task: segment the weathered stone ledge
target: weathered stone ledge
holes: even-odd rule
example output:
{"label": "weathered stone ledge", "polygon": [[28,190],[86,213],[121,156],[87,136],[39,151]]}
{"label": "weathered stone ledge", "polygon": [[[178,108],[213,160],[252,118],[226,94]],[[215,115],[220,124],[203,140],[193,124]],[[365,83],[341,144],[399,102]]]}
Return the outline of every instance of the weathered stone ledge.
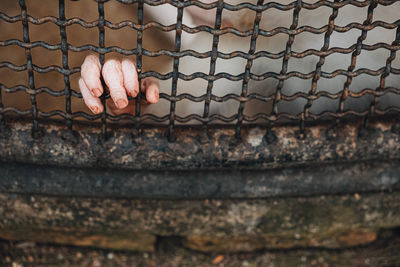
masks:
{"label": "weathered stone ledge", "polygon": [[62,196],[111,197],[143,198],[150,199],[193,199],[216,198],[244,198],[289,197],[370,192],[376,192],[382,190],[400,190],[400,160],[327,164],[299,167],[291,167],[274,170],[230,170],[218,171],[200,170],[186,171],[128,170],[42,166],[33,164],[11,163],[0,162],[0,192],[7,193],[38,194]]}
{"label": "weathered stone ledge", "polygon": [[190,248],[203,251],[247,251],[266,248],[320,247],[338,248],[364,244],[375,241],[377,230],[400,227],[400,192],[387,193],[357,194],[337,196],[242,200],[238,199],[212,200],[150,200],[103,198],[58,197],[11,194],[0,194],[0,237],[12,240],[28,240],[79,245],[86,245],[110,248],[141,250],[153,250],[156,236],[179,236],[184,239],[183,243]]}
{"label": "weathered stone ledge", "polygon": [[400,135],[398,118],[389,118],[383,119],[371,120],[367,129],[362,127],[362,122],[344,122],[338,125],[333,122],[307,126],[306,138],[299,138],[298,126],[275,126],[268,133],[266,128],[250,126],[243,127],[241,140],[235,139],[235,129],[226,127],[212,128],[207,132],[201,127],[176,128],[176,142],[169,142],[166,136],[167,129],[143,127],[139,132],[133,129],[124,128],[112,129],[107,140],[103,140],[99,127],[76,127],[74,132],[68,132],[64,125],[41,123],[42,131],[38,138],[33,138],[31,122],[8,122],[5,126],[0,128],[0,160],[10,162],[21,162],[48,165],[75,167],[93,167],[143,170],[190,169],[266,169],[339,162],[350,162],[400,159]]}
{"label": "weathered stone ledge", "polygon": [[21,241],[17,242],[0,240],[0,265],[8,267],[66,266],[75,267],[96,267],[100,266],[109,267],[155,266],[160,267],[189,267],[198,266],[207,267],[218,266],[241,267],[257,267],[261,266],[276,267],[282,267],[315,266],[319,267],[348,266],[372,267],[381,266],[398,266],[400,259],[400,234],[399,229],[381,231],[377,240],[371,244],[345,249],[323,249],[301,248],[285,250],[261,250],[243,253],[229,253],[223,254],[216,251],[209,253],[197,252],[183,247],[179,239],[172,237],[163,238],[159,240],[157,250],[153,252],[144,252],[140,253],[127,251],[120,251],[57,245],[40,244],[29,241]]}

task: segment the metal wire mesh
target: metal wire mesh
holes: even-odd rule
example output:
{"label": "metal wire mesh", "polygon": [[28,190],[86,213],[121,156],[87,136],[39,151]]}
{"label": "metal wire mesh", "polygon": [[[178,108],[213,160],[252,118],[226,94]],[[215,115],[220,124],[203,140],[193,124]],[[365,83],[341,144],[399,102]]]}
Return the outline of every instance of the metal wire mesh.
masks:
{"label": "metal wire mesh", "polygon": [[[115,23],[105,19],[108,1],[97,0],[98,12],[98,19],[90,22],[77,18],[65,18],[65,0],[59,0],[59,16],[48,16],[37,18],[30,15],[24,0],[18,0],[21,13],[15,17],[0,11],[0,20],[9,23],[22,23],[23,29],[22,40],[14,39],[0,40],[0,54],[2,47],[17,46],[25,49],[26,64],[18,65],[8,61],[0,61],[0,68],[7,68],[17,72],[26,71],[28,75],[28,85],[19,85],[8,87],[0,80],[0,120],[3,124],[9,113],[32,117],[34,133],[39,130],[39,119],[61,116],[70,130],[77,119],[92,120],[100,120],[104,137],[107,131],[107,123],[127,119],[139,127],[143,122],[168,123],[169,136],[173,137],[177,122],[184,125],[193,120],[206,126],[217,121],[234,125],[238,137],[244,123],[254,123],[270,126],[283,121],[291,121],[299,124],[300,132],[304,132],[307,122],[328,119],[339,120],[350,117],[358,117],[368,122],[369,117],[391,114],[399,114],[400,110],[399,106],[389,106],[382,109],[378,108],[379,101],[382,96],[390,94],[394,96],[400,95],[399,86],[386,86],[387,76],[400,76],[400,69],[392,66],[400,46],[400,19],[390,22],[373,20],[374,11],[377,6],[391,6],[398,1],[318,1],[311,3],[304,1],[296,1],[286,4],[259,0],[255,3],[230,4],[220,0],[210,4],[197,1],[182,1],[118,0],[122,3],[137,5],[137,22],[130,20]],[[142,113],[141,106],[142,95],[137,95],[134,113],[116,116],[108,113],[105,109],[102,114],[94,115],[81,111],[73,111],[70,102],[83,97],[78,91],[73,89],[76,85],[70,83],[70,76],[80,72],[80,66],[69,67],[69,51],[76,52],[91,51],[98,54],[102,65],[107,53],[115,52],[127,56],[135,54],[139,80],[149,77],[154,77],[160,80],[172,80],[171,92],[162,92],[159,98],[169,102],[169,114],[162,116]],[[143,46],[143,38],[151,27],[166,32],[175,31],[174,49],[168,50],[152,51]],[[195,6],[202,9],[216,9],[215,23],[214,27],[204,26],[189,27],[183,23],[183,10],[190,6]],[[176,24],[164,25],[157,22],[144,22],[144,6],[158,6],[167,3],[177,8]],[[121,30],[124,26],[136,31],[137,46],[130,49],[106,45],[105,29]],[[78,46],[68,43],[66,28],[75,24],[87,29],[98,28],[98,46],[89,44]],[[202,32],[210,33],[213,37],[211,51],[181,50],[181,39],[182,31],[191,34]],[[243,30],[233,27],[222,27],[222,12],[227,11],[249,10],[255,14],[251,29]],[[58,26],[61,39],[60,44],[50,44],[43,41],[30,41],[29,25],[42,25],[49,22]],[[374,51],[384,49],[390,52],[385,65],[375,70],[357,66],[357,59],[363,51]],[[292,13],[292,24],[288,27],[278,27],[268,30],[259,26],[264,13],[271,10]],[[318,28],[307,25],[299,26],[299,15],[304,9],[316,12],[322,7],[331,8],[331,13],[326,24]],[[41,67],[33,63],[31,50],[39,47],[53,51],[61,51],[62,59],[62,66],[53,65]],[[359,8],[367,7],[366,19],[362,23],[354,22],[341,26],[335,24],[338,13],[344,6],[353,6]],[[248,52],[238,51],[225,53],[219,49],[220,36],[230,34],[243,38],[250,38]],[[179,70],[180,59],[184,57],[210,58],[209,73],[198,72],[191,74],[185,74]],[[57,91],[49,87],[36,87],[35,82],[35,73],[57,72],[64,76],[64,91]],[[294,51],[295,38],[301,33],[324,34],[323,45],[319,50],[310,48],[299,52]],[[148,57],[167,56],[173,58],[172,71],[163,74],[152,70],[143,71],[143,56]],[[43,92],[55,97],[65,96],[65,109],[42,111],[38,108],[36,97]],[[216,73],[216,63],[218,59],[233,59],[241,58],[247,61],[242,73],[237,75],[225,72]],[[261,37],[266,38],[285,33],[287,37],[286,45],[278,52],[257,49],[257,40]],[[207,82],[206,92],[198,97],[187,93],[178,94],[179,81],[191,81],[199,77]],[[6,104],[1,93],[13,93],[22,91],[29,95],[32,109],[22,110]],[[330,47],[333,33],[345,33],[357,28],[361,32],[355,43],[349,47]],[[326,57],[337,54],[351,54],[351,62],[346,69],[339,69],[329,72],[323,69]],[[253,60],[264,59],[282,59],[282,64],[279,72],[268,71],[258,74],[252,72]],[[213,94],[214,82],[220,79],[242,82],[241,93],[237,94],[227,91],[224,96]],[[318,60],[314,70],[310,72],[290,71],[288,67],[290,60],[304,58],[308,56],[317,56]],[[372,44],[365,44],[368,32],[376,28],[396,31],[392,43],[380,42]],[[195,102],[205,102],[202,114],[191,114],[182,117],[176,113],[176,104],[184,100]],[[284,82],[293,77],[311,81],[311,87],[305,92],[300,90],[292,95],[284,94]],[[236,100],[239,104],[236,114],[229,116],[210,113],[210,106],[214,103],[223,103]],[[380,86],[355,91],[351,90],[352,79],[362,75],[377,77]],[[262,81],[272,79],[278,82],[272,94],[249,92],[249,81]],[[333,79],[340,76],[345,77],[345,82],[337,92],[318,90],[318,82],[322,79]],[[311,111],[313,103],[322,98],[339,101],[335,111],[322,110],[319,114]],[[271,103],[271,111],[262,110],[252,115],[244,114],[245,104],[253,100]],[[372,100],[367,107],[361,110],[345,108],[345,101],[350,98],[358,99],[370,94]],[[279,107],[280,103],[293,101],[304,98],[305,103],[299,113],[282,112]],[[111,96],[105,93],[102,97],[102,102],[105,107],[106,99]]]}

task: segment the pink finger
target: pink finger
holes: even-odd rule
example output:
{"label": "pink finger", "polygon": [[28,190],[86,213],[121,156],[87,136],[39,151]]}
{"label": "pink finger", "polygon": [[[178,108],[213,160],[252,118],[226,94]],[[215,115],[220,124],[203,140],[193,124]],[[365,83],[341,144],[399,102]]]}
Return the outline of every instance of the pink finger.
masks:
{"label": "pink finger", "polygon": [[103,106],[99,98],[95,97],[90,93],[89,89],[86,85],[82,78],[80,78],[78,84],[79,82],[79,87],[83,98],[85,103],[88,107],[94,114],[98,114],[102,112],[103,112]]}
{"label": "pink finger", "polygon": [[133,62],[127,59],[123,59],[121,64],[123,76],[124,85],[127,92],[131,97],[136,97],[139,91],[138,75],[137,74],[136,68]]}
{"label": "pink finger", "polygon": [[146,99],[149,103],[154,104],[158,102],[159,98],[159,84],[158,80],[150,78],[146,78],[148,79],[144,79],[142,85],[142,90],[145,90],[146,95]]}
{"label": "pink finger", "polygon": [[129,103],[125,108],[121,109],[117,108],[111,100],[112,99],[108,99],[107,104],[108,110],[114,115],[118,115],[125,114],[125,113],[134,115],[135,105],[135,100],[133,100],[129,101]]}
{"label": "pink finger", "polygon": [[81,67],[81,76],[87,87],[93,96],[98,97],[100,97],[103,92],[103,88],[100,79],[101,65],[97,56],[93,55],[88,55],[85,59]]}
{"label": "pink finger", "polygon": [[111,97],[115,104],[117,108],[123,109],[128,105],[128,101],[125,89],[123,85],[123,76],[121,64],[118,60],[111,59],[113,60],[109,60],[104,64],[102,72],[104,80],[108,87],[109,88]]}

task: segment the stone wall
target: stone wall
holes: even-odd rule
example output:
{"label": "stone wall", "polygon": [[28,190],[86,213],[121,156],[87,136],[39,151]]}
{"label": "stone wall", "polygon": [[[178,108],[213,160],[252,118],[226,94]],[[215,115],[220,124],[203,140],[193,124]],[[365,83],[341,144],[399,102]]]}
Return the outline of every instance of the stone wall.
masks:
{"label": "stone wall", "polygon": [[377,192],[372,193],[320,196],[255,199],[173,200],[156,200],[113,198],[65,197],[0,193],[0,238],[11,240],[28,240],[85,246],[144,251],[153,251],[158,238],[174,236],[182,239],[182,245],[192,249],[206,252],[249,251],[263,249],[283,249],[305,247],[341,248],[361,245],[373,242],[380,230],[400,227],[400,192]]}

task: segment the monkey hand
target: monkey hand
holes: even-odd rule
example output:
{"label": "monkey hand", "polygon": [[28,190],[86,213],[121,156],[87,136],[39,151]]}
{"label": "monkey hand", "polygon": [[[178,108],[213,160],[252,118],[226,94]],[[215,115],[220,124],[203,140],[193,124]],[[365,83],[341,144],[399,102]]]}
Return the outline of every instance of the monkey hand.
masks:
{"label": "monkey hand", "polygon": [[[124,113],[133,113],[133,109],[134,101],[128,101],[127,95],[135,98],[139,92],[139,83],[136,68],[133,62],[127,59],[121,61],[114,59],[107,60],[102,68],[98,56],[92,55],[88,55],[85,59],[81,67],[81,76],[79,80],[79,87],[85,103],[94,114],[102,113],[104,109],[99,97],[103,94],[104,90],[99,76],[102,75],[110,93],[111,99],[108,99],[107,104],[113,114],[118,115]],[[157,103],[159,99],[159,84],[157,80],[152,78],[147,78],[142,80],[141,89],[145,93],[147,102],[153,104]]]}

